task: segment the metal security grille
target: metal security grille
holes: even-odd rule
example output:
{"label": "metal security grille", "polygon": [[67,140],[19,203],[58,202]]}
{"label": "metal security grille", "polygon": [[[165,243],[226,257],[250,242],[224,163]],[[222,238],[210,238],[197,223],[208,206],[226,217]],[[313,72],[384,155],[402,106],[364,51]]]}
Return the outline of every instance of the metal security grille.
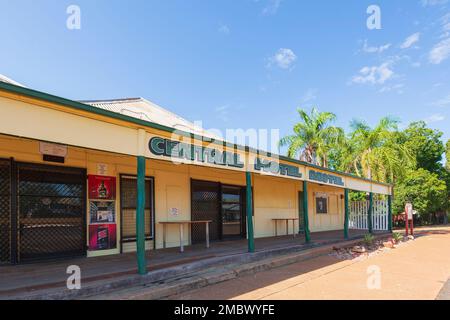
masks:
{"label": "metal security grille", "polygon": [[[220,198],[220,186],[218,183],[199,181],[192,181],[191,190],[192,190],[191,201],[191,211],[192,221],[207,220],[212,220],[210,227],[210,241],[219,240],[221,236]],[[191,227],[191,235],[192,243],[199,243],[205,241],[205,226],[202,224],[193,224]]]}
{"label": "metal security grille", "polygon": [[10,161],[6,160],[0,160],[0,264],[9,263],[11,262],[11,215],[10,217],[11,209],[11,170]]}
{"label": "metal security grille", "polygon": [[20,262],[30,260],[83,255],[85,251],[85,190],[86,176],[84,170],[70,168],[39,166],[24,164],[18,164],[18,223],[19,229],[18,254]]}

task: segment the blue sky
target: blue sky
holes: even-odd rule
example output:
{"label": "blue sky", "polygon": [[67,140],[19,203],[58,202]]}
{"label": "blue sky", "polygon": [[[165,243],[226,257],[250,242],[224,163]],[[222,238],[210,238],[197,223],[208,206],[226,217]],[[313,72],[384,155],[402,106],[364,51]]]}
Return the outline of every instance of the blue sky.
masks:
{"label": "blue sky", "polygon": [[[442,130],[448,140],[450,135],[450,0],[391,0],[387,1],[343,0],[319,0],[311,1],[289,0],[148,0],[144,1],[82,0],[63,1],[59,0],[23,1],[0,0],[0,73],[32,88],[72,99],[100,99],[142,96],[190,120],[202,120],[205,128],[279,128],[282,135],[289,133],[297,119],[296,108],[316,106],[323,111],[337,113],[337,124],[346,128],[352,118],[364,119],[372,125],[385,115],[397,116],[405,127],[410,121],[426,120],[431,127]],[[81,10],[81,30],[70,30],[66,28],[67,6],[77,4]],[[382,30],[369,30],[366,25],[368,6],[373,4],[381,8]]]}

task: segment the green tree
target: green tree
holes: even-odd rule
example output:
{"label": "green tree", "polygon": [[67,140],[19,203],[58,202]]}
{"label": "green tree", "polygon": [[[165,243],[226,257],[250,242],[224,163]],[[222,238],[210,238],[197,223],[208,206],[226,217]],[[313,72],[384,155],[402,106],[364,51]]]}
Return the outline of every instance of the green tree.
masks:
{"label": "green tree", "polygon": [[326,167],[328,166],[328,155],[333,146],[337,144],[343,135],[343,130],[338,127],[330,125],[336,118],[335,114],[328,112],[320,112],[314,107],[309,114],[304,109],[298,109],[298,111],[301,121],[295,125],[293,129],[294,133],[281,139],[279,145],[288,147],[287,153],[289,157],[294,158],[299,157],[300,160]]}
{"label": "green tree", "polygon": [[353,168],[355,173],[360,176],[379,181],[388,182],[395,182],[397,178],[404,176],[406,168],[415,162],[408,149],[402,144],[397,143],[397,137],[398,133],[397,128],[397,121],[389,117],[384,117],[373,129],[363,121],[353,120],[351,124],[353,131],[350,136],[354,146],[353,149]]}
{"label": "green tree", "polygon": [[450,172],[450,138],[447,142],[446,147],[446,166],[447,170],[449,170]]}
{"label": "green tree", "polygon": [[445,148],[441,139],[443,134],[442,132],[428,128],[424,121],[412,122],[399,136],[399,143],[403,144],[411,153],[415,157],[416,168],[422,168],[434,173],[438,173],[442,168],[442,158]]}
{"label": "green tree", "polygon": [[404,211],[404,206],[406,202],[411,201],[415,209],[424,220],[431,222],[432,214],[438,212],[446,210],[447,202],[447,187],[445,181],[439,179],[438,174],[430,172],[422,168],[416,169],[418,170],[408,169],[404,178],[395,187],[394,208],[394,215]]}

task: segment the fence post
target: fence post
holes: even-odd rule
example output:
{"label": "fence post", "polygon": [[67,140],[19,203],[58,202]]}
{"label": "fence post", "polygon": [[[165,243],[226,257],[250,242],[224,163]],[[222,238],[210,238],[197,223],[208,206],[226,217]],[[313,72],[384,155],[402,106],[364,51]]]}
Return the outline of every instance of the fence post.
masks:
{"label": "fence post", "polygon": [[372,217],[373,209],[373,194],[374,193],[370,192],[369,197],[368,215],[368,227],[369,233],[373,233]]}

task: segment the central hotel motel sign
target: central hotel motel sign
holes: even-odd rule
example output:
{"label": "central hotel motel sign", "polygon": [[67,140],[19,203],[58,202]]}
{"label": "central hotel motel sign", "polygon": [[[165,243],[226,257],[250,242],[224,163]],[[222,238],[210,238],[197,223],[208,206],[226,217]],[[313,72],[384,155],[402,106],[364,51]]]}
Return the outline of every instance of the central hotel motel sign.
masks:
{"label": "central hotel motel sign", "polygon": [[[193,161],[199,163],[206,163],[211,165],[224,166],[235,168],[244,169],[245,165],[241,158],[240,154],[227,151],[221,151],[217,149],[200,146],[162,138],[160,137],[152,137],[149,142],[149,148],[151,153],[156,156],[167,157],[174,159]],[[275,174],[297,178],[301,178],[302,176],[298,167],[258,158],[256,158],[254,166],[254,171],[261,171],[270,174]]]}

